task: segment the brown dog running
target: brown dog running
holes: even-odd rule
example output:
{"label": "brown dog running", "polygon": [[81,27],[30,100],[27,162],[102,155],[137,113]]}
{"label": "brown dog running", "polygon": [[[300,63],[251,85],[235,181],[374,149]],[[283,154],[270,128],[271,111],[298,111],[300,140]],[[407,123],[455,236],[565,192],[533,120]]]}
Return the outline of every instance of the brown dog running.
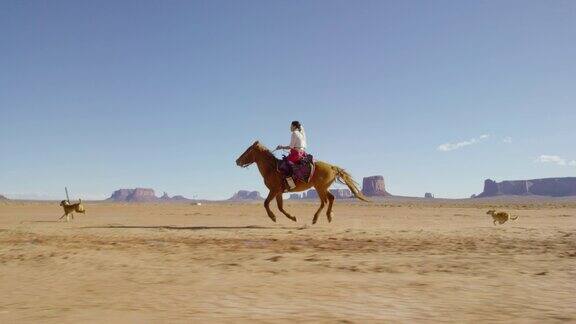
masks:
{"label": "brown dog running", "polygon": [[510,217],[510,215],[508,213],[504,212],[497,212],[494,210],[490,210],[486,213],[492,216],[494,225],[496,225],[497,222],[501,225],[505,223],[507,221],[511,219],[511,220],[515,220],[518,219],[518,216],[514,217]]}
{"label": "brown dog running", "polygon": [[66,221],[69,222],[70,218],[74,219],[73,211],[74,212],[85,214],[85,209],[82,203],[81,199],[79,199],[79,203],[74,204],[70,204],[69,202],[65,200],[61,201],[60,206],[62,206],[64,210],[64,215],[63,215],[58,219],[60,220],[65,217],[66,217]]}

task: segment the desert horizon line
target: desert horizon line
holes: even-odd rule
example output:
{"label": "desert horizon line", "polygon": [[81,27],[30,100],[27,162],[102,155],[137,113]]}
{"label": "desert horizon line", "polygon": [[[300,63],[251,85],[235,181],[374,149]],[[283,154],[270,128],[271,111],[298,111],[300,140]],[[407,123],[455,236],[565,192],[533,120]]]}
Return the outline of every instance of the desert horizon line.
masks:
{"label": "desert horizon line", "polygon": [[[514,180],[502,180],[498,182],[490,178],[484,179],[484,188],[482,192],[460,197],[446,197],[429,192],[425,192],[420,195],[407,194],[403,193],[395,194],[389,193],[386,188],[384,177],[380,175],[363,177],[362,192],[372,197],[395,197],[418,198],[455,199],[466,199],[479,197],[503,195],[529,195],[559,197],[571,196],[576,195],[576,177],[569,176]],[[191,195],[179,194],[168,195],[168,191],[155,189],[151,187],[139,186],[127,186],[113,190],[111,194],[89,194],[81,193],[72,195],[72,200],[82,199],[88,201],[100,201],[111,200],[120,191],[129,191],[144,190],[153,199],[167,199],[187,201],[224,201],[233,199],[239,192],[257,192],[260,198],[261,191],[257,189],[238,189],[231,192],[231,196],[224,197],[202,197],[196,194]],[[33,193],[6,193],[0,192],[0,196],[12,200],[35,201],[54,201],[63,200],[61,196]],[[285,192],[286,196],[301,195],[316,189],[310,189],[300,192]],[[330,190],[349,190],[336,186],[332,186]],[[534,184],[538,184],[540,189],[536,188],[534,193]],[[162,192],[162,196],[155,195]]]}

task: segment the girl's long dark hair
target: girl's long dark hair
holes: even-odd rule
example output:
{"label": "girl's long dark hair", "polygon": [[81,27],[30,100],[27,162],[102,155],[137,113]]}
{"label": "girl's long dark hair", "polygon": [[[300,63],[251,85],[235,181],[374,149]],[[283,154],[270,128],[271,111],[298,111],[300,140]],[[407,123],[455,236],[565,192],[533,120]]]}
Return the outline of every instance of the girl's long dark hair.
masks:
{"label": "girl's long dark hair", "polygon": [[302,127],[301,123],[298,121],[292,121],[291,126],[295,127],[296,128],[301,131]]}

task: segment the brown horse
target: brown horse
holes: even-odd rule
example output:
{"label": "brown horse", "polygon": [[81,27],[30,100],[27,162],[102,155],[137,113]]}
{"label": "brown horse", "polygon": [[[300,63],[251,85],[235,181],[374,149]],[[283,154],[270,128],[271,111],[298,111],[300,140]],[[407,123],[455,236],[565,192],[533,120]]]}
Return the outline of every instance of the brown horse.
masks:
{"label": "brown horse", "polygon": [[[256,163],[267,187],[270,191],[264,203],[265,208],[269,217],[272,221],[276,222],[276,218],[269,206],[270,202],[275,198],[279,209],[286,217],[293,221],[297,221],[296,217],[292,216],[283,209],[283,199],[282,195],[284,188],[284,182],[283,175],[278,171],[277,167],[279,160],[263,145],[256,141],[235,161],[237,165],[243,167]],[[300,181],[296,182],[296,187],[289,192],[298,192],[306,190],[313,187],[317,190],[321,204],[314,216],[312,224],[316,223],[319,215],[323,209],[326,203],[328,203],[327,216],[328,221],[332,222],[332,209],[334,197],[328,190],[335,180],[347,185],[355,197],[363,201],[368,201],[360,191],[351,176],[344,169],[319,161],[315,161],[315,170],[311,180],[307,183]]]}

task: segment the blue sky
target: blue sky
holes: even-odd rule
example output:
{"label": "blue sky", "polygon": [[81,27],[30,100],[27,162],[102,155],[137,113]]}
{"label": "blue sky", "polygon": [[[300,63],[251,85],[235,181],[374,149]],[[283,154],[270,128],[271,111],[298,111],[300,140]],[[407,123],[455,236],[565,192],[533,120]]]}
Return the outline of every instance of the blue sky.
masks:
{"label": "blue sky", "polygon": [[484,178],[499,180],[576,175],[576,1],[89,1],[6,1],[0,2],[0,193],[13,197],[61,198],[66,184],[77,197],[104,198],[117,188],[150,187],[157,191],[211,199],[226,198],[239,189],[265,190],[256,168],[240,169],[233,164],[238,155],[257,138],[270,147],[289,143],[289,122],[297,118],[307,128],[309,151],[319,159],[347,168],[360,182],[363,176],[382,174],[390,193],[418,196],[430,191],[439,197],[467,197],[482,190]]}

